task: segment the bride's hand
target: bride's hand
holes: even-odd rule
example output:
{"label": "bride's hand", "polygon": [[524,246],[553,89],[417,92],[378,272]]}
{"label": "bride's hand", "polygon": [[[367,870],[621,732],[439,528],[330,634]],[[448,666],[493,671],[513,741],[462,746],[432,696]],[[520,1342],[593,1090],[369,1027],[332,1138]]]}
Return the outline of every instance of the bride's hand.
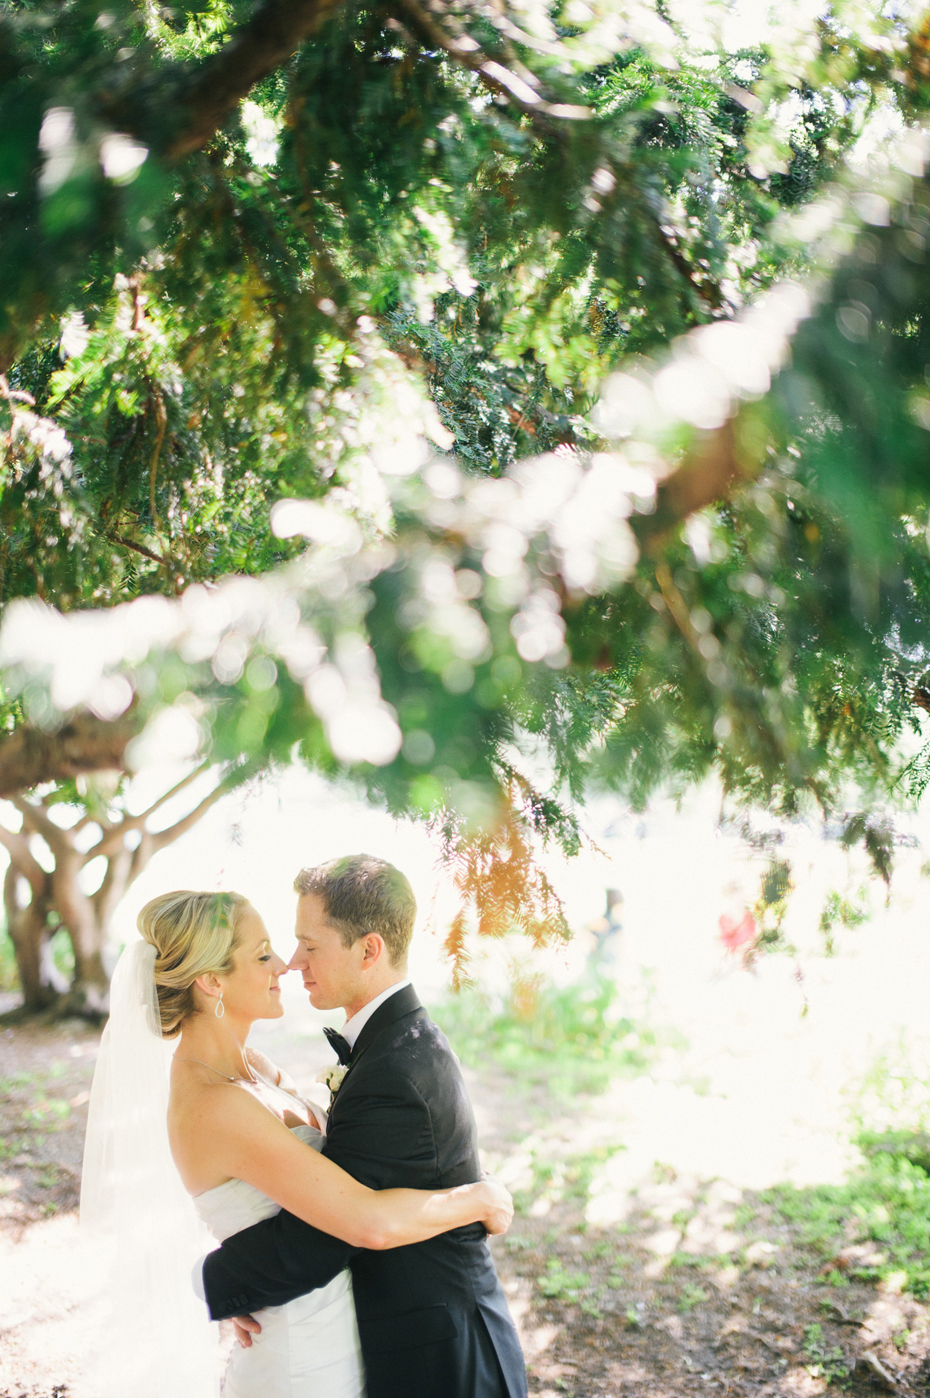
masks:
{"label": "bride's hand", "polygon": [[491,1175],[483,1175],[481,1183],[487,1189],[489,1209],[482,1221],[489,1235],[499,1235],[507,1232],[512,1222],[514,1211],[513,1200],[508,1190]]}
{"label": "bride's hand", "polygon": [[261,1326],[252,1315],[231,1316],[237,1342],[244,1348],[252,1347],[252,1335],[259,1335],[261,1331]]}

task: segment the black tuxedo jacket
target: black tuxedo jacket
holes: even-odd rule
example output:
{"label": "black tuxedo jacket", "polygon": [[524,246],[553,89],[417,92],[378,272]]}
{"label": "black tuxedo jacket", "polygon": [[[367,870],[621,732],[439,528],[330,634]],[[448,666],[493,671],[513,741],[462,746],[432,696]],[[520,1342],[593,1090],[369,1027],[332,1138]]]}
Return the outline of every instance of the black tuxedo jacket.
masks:
{"label": "black tuxedo jacket", "polygon": [[[381,1251],[355,1250],[284,1211],[227,1239],[203,1264],[205,1293],[212,1317],[217,1320],[286,1302],[327,1283],[347,1265],[351,1267],[361,1343],[366,1366],[368,1398],[525,1398],[527,1390],[523,1355],[481,1224],[470,1225],[418,1244]],[[331,1110],[324,1154],[371,1188],[405,1187],[442,1190],[480,1178],[474,1120],[458,1063],[444,1036],[424,1010],[411,986],[390,995],[363,1027]]]}

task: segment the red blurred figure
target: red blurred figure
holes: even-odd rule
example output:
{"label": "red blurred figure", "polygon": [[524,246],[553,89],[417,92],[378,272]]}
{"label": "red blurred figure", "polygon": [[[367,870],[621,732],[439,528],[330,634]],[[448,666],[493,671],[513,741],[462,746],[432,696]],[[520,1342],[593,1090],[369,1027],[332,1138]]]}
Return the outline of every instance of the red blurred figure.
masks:
{"label": "red blurred figure", "polygon": [[724,914],[719,918],[720,938],[727,950],[731,952],[754,941],[757,935],[756,923],[751,913],[747,909],[739,921]]}

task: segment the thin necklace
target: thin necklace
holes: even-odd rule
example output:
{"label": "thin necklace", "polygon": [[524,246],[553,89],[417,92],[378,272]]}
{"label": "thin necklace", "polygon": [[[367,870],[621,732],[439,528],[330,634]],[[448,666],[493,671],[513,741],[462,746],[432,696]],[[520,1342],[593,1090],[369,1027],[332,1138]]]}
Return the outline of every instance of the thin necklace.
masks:
{"label": "thin necklace", "polygon": [[[196,1063],[207,1068],[231,1083],[235,1083],[243,1080],[243,1079],[227,1075],[203,1061],[195,1058],[188,1058],[176,1058],[175,1061]],[[248,1071],[248,1078],[254,1085],[258,1085],[258,1080]],[[247,1072],[248,1070],[248,1064],[246,1063]]]}

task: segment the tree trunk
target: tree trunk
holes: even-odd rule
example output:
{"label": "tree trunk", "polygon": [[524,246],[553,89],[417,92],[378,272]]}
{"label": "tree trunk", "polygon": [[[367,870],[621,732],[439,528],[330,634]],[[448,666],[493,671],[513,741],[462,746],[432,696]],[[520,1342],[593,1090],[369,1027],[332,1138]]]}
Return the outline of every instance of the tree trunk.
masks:
{"label": "tree trunk", "polygon": [[91,1019],[104,1018],[108,1013],[109,979],[103,962],[103,951],[108,939],[108,928],[95,923],[91,929],[83,928],[80,938],[76,939],[70,932],[72,944],[75,948],[75,972],[73,980],[64,1005],[68,1012]]}
{"label": "tree trunk", "polygon": [[[114,908],[129,884],[129,862],[122,851],[108,862],[107,874],[100,892],[89,897],[80,886],[83,859],[70,840],[56,839],[55,868],[50,874],[40,868],[25,849],[14,850],[4,878],[4,905],[24,1001],[23,1009],[29,1013],[54,1008],[59,1012],[97,1020],[107,1015],[109,979],[103,958]],[[74,973],[70,983],[55,964],[50,947],[51,938],[63,927],[69,937],[74,955]]]}
{"label": "tree trunk", "polygon": [[65,1007],[68,1012],[92,1019],[105,1016],[108,1010],[108,976],[104,967],[103,952],[108,939],[110,914],[114,905],[110,900],[98,907],[96,898],[86,895],[80,885],[82,861],[79,855],[70,852],[67,857],[59,850],[54,873],[51,877],[53,905],[69,935],[74,955],[74,974]]}
{"label": "tree trunk", "polygon": [[22,897],[21,888],[26,882],[11,863],[8,867],[4,881],[4,904],[8,932],[12,942],[26,1010],[33,1012],[47,1009],[57,1004],[68,987],[54,963],[49,943],[53,930],[49,926],[50,903],[48,887],[38,896],[33,893],[28,904]]}
{"label": "tree trunk", "polygon": [[[4,880],[4,903],[27,1012],[55,1006],[61,1012],[98,1020],[108,1013],[109,978],[106,951],[113,914],[126,891],[154,855],[188,831],[229,788],[228,778],[217,783],[190,812],[162,831],[152,832],[146,827],[149,817],[207,770],[205,765],[194,769],[138,816],[125,813],[115,821],[98,812],[88,813],[72,827],[64,828],[50,818],[48,804],[21,796],[11,798],[24,819],[21,831],[11,831],[0,823],[0,841],[11,858]],[[70,986],[55,966],[49,947],[50,935],[60,927],[66,930],[74,952],[74,974]],[[88,895],[82,886],[82,873],[96,859],[104,860],[104,876],[97,891]],[[39,862],[29,843],[37,835],[43,839],[55,863],[50,873]],[[78,835],[89,823],[100,827],[100,838],[88,848],[79,848]]]}

